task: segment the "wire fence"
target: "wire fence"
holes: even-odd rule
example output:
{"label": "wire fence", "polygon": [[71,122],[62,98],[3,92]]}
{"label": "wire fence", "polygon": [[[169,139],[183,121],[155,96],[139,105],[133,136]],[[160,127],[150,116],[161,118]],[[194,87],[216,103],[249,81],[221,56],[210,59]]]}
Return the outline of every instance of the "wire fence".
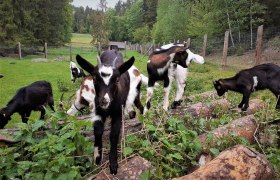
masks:
{"label": "wire fence", "polygon": [[[63,60],[72,60],[72,56],[76,54],[80,54],[84,56],[90,56],[97,53],[99,48],[89,44],[76,43],[70,44],[60,47],[44,45],[40,46],[28,46],[20,43],[11,48],[7,48],[0,45],[0,57],[6,57],[23,58],[27,55],[38,55],[43,58],[51,58],[58,61]],[[154,42],[143,44],[134,44],[127,42],[126,49],[124,50],[134,50],[144,55],[149,55],[154,49],[159,48],[163,45],[173,42],[181,42],[181,43],[189,41],[189,46],[192,51],[196,53],[205,55],[206,57],[214,54],[222,58],[225,36],[226,35],[222,34],[218,36],[208,36],[205,43],[205,37],[193,38],[189,38],[177,40],[173,40],[168,42],[160,43],[154,43]],[[236,32],[230,33],[228,44],[228,56],[235,55],[242,55],[246,52],[251,50],[255,50],[256,46],[257,38],[257,29],[253,29],[252,31]],[[264,61],[273,60],[280,60],[279,50],[280,46],[280,27],[264,27],[262,39],[262,46],[263,52],[262,56]],[[268,48],[273,49],[268,52],[266,49]],[[206,52],[202,52],[204,48]],[[273,50],[275,48],[275,53]]]}

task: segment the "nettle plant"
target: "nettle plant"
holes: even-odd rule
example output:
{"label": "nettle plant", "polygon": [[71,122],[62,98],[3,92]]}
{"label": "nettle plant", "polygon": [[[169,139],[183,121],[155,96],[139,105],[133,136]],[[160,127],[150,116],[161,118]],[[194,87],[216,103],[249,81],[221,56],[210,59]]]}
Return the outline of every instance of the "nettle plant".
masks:
{"label": "nettle plant", "polygon": [[[84,121],[77,121],[76,119],[72,118],[67,119],[64,113],[59,112],[53,113],[48,112],[49,117],[46,121],[30,119],[27,124],[22,123],[18,125],[20,129],[15,135],[16,135],[15,139],[19,141],[16,145],[0,149],[0,168],[1,170],[0,179],[77,179],[81,179],[87,172],[93,168],[92,161],[92,153],[93,151],[92,144],[82,133],[81,129],[90,129],[92,125],[90,122]],[[65,119],[64,123],[62,124],[57,123],[60,119]]]}

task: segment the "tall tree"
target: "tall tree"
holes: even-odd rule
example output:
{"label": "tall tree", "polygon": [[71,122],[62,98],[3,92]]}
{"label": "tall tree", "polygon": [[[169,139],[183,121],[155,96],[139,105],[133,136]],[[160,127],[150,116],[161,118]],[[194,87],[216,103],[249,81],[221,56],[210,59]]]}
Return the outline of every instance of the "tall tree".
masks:
{"label": "tall tree", "polygon": [[133,40],[133,33],[137,28],[142,27],[143,23],[142,24],[143,14],[142,8],[143,6],[143,0],[138,0],[136,3],[132,4],[130,8],[129,8],[125,14],[126,22],[126,26],[129,38],[129,39],[126,40]]}
{"label": "tall tree", "polygon": [[92,29],[92,34],[91,34],[93,38],[91,43],[97,46],[99,42],[103,45],[103,46],[108,44],[110,32],[108,26],[109,28],[109,23],[108,19],[103,11],[94,11],[94,13],[90,16],[89,20],[93,28]]}
{"label": "tall tree", "polygon": [[156,13],[158,0],[143,0],[143,22],[146,26],[147,24],[149,28],[153,28],[152,27],[155,23],[156,22],[156,18],[157,14]]}
{"label": "tall tree", "polygon": [[58,1],[54,0],[33,0],[32,2],[29,0],[4,0],[0,2],[0,12],[1,16],[0,25],[0,38],[4,44],[10,45],[15,44],[19,41],[27,45],[38,44],[42,44],[46,42],[52,45],[61,45],[65,43],[70,41],[71,32],[72,30],[71,26],[72,20],[72,7],[69,0],[62,0]]}
{"label": "tall tree", "polygon": [[157,21],[154,27],[153,28],[153,40],[154,38],[156,42],[166,42],[175,40],[179,39],[183,39],[186,37],[187,33],[186,27],[188,23],[188,19],[185,17],[188,17],[188,8],[187,4],[181,1],[175,0],[161,0],[158,2],[157,17]]}
{"label": "tall tree", "polygon": [[15,43],[18,39],[17,28],[18,30],[18,28],[14,21],[14,14],[12,10],[13,9],[13,5],[10,0],[1,0],[0,5],[0,45],[11,46],[15,45]]}

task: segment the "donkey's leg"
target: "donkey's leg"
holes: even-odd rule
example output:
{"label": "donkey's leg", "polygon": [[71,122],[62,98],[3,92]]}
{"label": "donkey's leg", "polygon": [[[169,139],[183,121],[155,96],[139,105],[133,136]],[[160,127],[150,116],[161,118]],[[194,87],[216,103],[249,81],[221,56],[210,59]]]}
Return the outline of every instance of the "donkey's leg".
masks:
{"label": "donkey's leg", "polygon": [[183,66],[177,66],[176,70],[175,71],[176,86],[177,86],[176,96],[174,101],[171,106],[172,109],[174,109],[181,104],[182,100],[182,99],[186,85],[186,80],[188,72],[188,69],[186,68],[181,67]]}

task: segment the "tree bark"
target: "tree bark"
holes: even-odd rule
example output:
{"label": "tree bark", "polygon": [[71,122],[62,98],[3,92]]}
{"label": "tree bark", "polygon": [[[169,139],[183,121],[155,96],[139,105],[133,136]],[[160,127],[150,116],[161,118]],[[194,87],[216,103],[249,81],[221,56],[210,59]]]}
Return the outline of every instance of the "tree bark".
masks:
{"label": "tree bark", "polygon": [[213,160],[208,163],[204,166],[201,167],[192,173],[182,177],[178,178],[174,178],[174,180],[180,180],[209,179],[236,179],[240,180],[257,179],[267,179],[271,180],[275,179],[275,173],[271,165],[267,159],[263,155],[248,148],[242,145],[238,145],[223,152]]}
{"label": "tree bark", "polygon": [[[222,138],[233,133],[240,137],[242,137],[246,139],[249,143],[253,143],[254,141],[254,134],[257,127],[256,120],[257,119],[253,116],[255,115],[250,115],[237,119],[226,125],[221,127],[219,127],[210,132],[209,133],[213,135],[215,140],[213,140],[210,144],[210,146],[215,146],[218,139]],[[198,135],[198,139],[204,146],[204,148],[208,148],[208,139],[207,137],[208,133],[206,133],[199,136]]]}

